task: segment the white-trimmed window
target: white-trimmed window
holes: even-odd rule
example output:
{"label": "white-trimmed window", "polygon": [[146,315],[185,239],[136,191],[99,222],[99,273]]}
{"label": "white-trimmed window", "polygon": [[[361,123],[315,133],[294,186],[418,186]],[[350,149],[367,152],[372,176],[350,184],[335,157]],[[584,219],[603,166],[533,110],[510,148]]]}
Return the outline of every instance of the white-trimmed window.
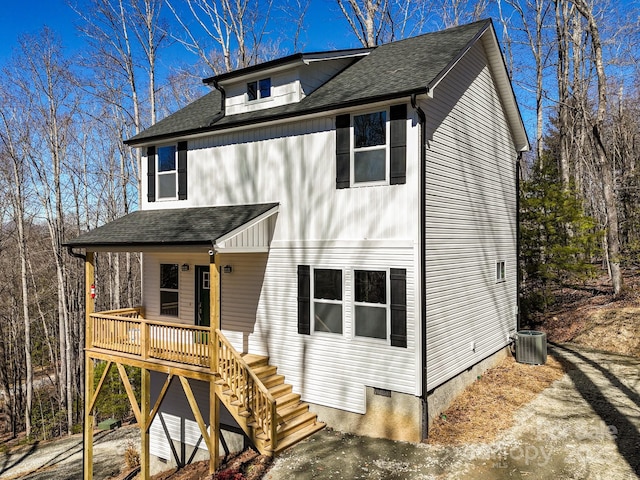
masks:
{"label": "white-trimmed window", "polygon": [[506,281],[505,262],[506,261],[501,260],[496,262],[496,283],[504,282]]}
{"label": "white-trimmed window", "polygon": [[176,145],[167,145],[157,147],[157,195],[158,199],[173,199],[177,198],[177,182],[178,178],[177,169],[177,149]]}
{"label": "white-trimmed window", "polygon": [[388,114],[386,110],[374,112],[352,115],[352,149],[351,176],[354,184],[379,184],[388,182],[389,161]]}
{"label": "white-trimmed window", "polygon": [[389,334],[390,303],[389,298],[390,287],[388,271],[383,270],[354,270],[354,320],[355,326],[354,333],[356,337],[364,337],[387,340]]}
{"label": "white-trimmed window", "polygon": [[312,307],[313,328],[314,332],[323,332],[343,334],[343,279],[342,270],[337,269],[313,268],[312,283],[312,290],[313,294]]}
{"label": "white-trimmed window", "polygon": [[160,314],[168,316],[178,317],[179,293],[179,285],[178,281],[179,277],[179,268],[178,264],[160,264]]}
{"label": "white-trimmed window", "polygon": [[249,82],[247,84],[247,101],[254,101],[270,97],[271,95],[271,78],[266,78],[255,81]]}

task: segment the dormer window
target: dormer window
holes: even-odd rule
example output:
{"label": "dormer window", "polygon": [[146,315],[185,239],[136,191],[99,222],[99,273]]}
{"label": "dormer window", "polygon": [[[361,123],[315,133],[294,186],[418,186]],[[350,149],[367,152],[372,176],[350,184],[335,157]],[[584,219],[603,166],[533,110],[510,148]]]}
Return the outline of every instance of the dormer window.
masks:
{"label": "dormer window", "polygon": [[267,78],[247,83],[247,97],[248,101],[253,101],[270,97],[271,95],[271,78]]}

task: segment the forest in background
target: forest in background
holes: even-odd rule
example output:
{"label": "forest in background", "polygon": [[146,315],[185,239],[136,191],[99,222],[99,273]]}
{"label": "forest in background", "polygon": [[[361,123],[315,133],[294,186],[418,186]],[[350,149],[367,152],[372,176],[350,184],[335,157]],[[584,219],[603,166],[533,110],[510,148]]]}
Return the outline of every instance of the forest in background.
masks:
{"label": "forest in background", "polygon": [[[309,14],[310,0],[81,0],[67,3],[77,16],[77,30],[85,45],[80,54],[69,54],[56,32],[48,28],[22,36],[0,71],[0,259],[4,275],[0,282],[0,429],[11,438],[25,431],[28,438],[45,439],[78,431],[83,418],[84,264],[63,247],[64,240],[138,209],[141,153],[122,142],[205,93],[199,79],[305,49],[302,35],[314,20]],[[565,0],[332,0],[324,3],[337,11],[336,22],[361,46],[371,46],[492,16],[533,147],[520,161],[521,291],[523,312],[544,309],[553,303],[553,287],[578,282],[604,271],[610,275],[612,295],[625,295],[621,269],[635,269],[640,251],[640,102],[639,79],[640,5],[636,2]],[[140,263],[137,254],[101,253],[96,258],[97,311],[132,306],[140,302]],[[122,415],[109,410],[110,400],[98,405],[99,416]],[[182,48],[189,62],[175,60],[175,48]],[[114,381],[113,395],[122,394]]]}

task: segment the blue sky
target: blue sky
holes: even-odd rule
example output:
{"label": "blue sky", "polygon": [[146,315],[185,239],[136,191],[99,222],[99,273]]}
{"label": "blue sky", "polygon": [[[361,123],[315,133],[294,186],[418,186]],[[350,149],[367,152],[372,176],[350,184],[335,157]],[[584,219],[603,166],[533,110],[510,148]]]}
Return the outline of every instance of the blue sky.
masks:
{"label": "blue sky", "polygon": [[78,37],[73,23],[76,15],[67,5],[64,0],[36,0],[32,2],[21,0],[0,0],[0,42],[0,63],[5,61],[10,55],[12,50],[17,44],[17,40],[20,34],[27,33],[37,33],[45,24],[62,37],[67,47],[78,44]]}
{"label": "blue sky", "polygon": [[[71,51],[82,48],[82,40],[76,30],[77,15],[68,5],[66,0],[36,0],[32,2],[25,0],[0,0],[0,64],[4,62],[10,55],[12,50],[17,44],[18,36],[24,33],[36,33],[45,25],[49,27],[62,38],[65,48]],[[311,51],[329,50],[336,48],[347,48],[360,46],[352,33],[350,33],[335,0],[314,0],[306,16],[306,29],[302,36],[304,51]],[[165,13],[170,14],[167,8]]]}

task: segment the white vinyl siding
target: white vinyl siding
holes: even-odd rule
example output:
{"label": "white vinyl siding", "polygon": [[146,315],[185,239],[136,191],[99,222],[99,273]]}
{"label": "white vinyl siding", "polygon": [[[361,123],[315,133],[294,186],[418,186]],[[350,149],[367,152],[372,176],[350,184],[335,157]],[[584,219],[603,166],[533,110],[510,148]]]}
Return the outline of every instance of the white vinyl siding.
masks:
{"label": "white vinyl siding", "polygon": [[[416,395],[420,394],[419,369],[420,352],[416,339],[417,318],[415,299],[415,248],[411,241],[359,242],[276,242],[268,254],[234,254],[220,255],[220,265],[232,265],[232,273],[222,273],[222,325],[224,333],[237,350],[266,355],[305,401],[365,414],[365,387],[374,387]],[[342,335],[298,335],[297,330],[297,268],[298,264],[316,264],[328,268],[344,269],[344,303],[353,304],[353,269],[385,270],[390,267],[407,269],[407,348],[394,347],[368,338],[354,337],[353,309],[345,308]],[[144,303],[147,309],[147,317],[153,319],[159,309],[159,297],[153,287],[160,263],[172,261],[191,264],[188,272],[180,271],[180,323],[194,324],[194,293],[195,265],[206,265],[209,257],[205,254],[148,254],[144,256],[145,288]]]}
{"label": "white vinyl siding", "polygon": [[[166,460],[172,460],[173,456],[160,416],[162,417],[172,440],[176,442],[181,442],[192,447],[197,445],[201,449],[207,450],[206,442],[201,439],[201,433],[183,390],[180,381],[176,378],[172,382],[156,416],[150,427],[150,454]],[[196,399],[203,419],[208,420],[209,416],[209,384],[201,381],[190,379],[189,383]],[[166,375],[151,371],[151,394],[152,404],[157,399],[166,379]],[[239,428],[237,424],[225,407],[221,403],[220,414],[220,422],[223,427],[227,425],[232,427]],[[180,454],[181,449],[177,446],[176,451]]]}
{"label": "white vinyl siding", "polygon": [[[305,121],[295,121],[289,124],[258,128],[189,140],[188,199],[180,201],[147,203],[143,198],[143,208],[161,209],[208,205],[231,205],[276,202],[280,204],[280,212],[277,217],[274,240],[318,240],[407,239],[418,240],[418,185],[417,158],[418,128],[410,128],[415,119],[407,118],[407,185],[380,185],[364,188],[335,190],[335,116],[329,116]],[[414,113],[409,109],[410,118]]]}
{"label": "white vinyl siding", "polygon": [[[427,389],[431,390],[507,344],[508,335],[516,328],[516,210],[515,165],[517,155],[483,51],[478,43],[434,91],[434,98],[424,103],[423,108],[427,114],[428,145],[426,167],[426,268],[427,324],[426,338],[427,356]],[[496,282],[496,264],[499,260],[507,264],[505,282]]]}
{"label": "white vinyl siding", "polygon": [[[365,413],[365,387],[375,387],[419,396],[419,349],[416,340],[416,323],[414,249],[411,242],[388,242],[387,247],[363,242],[359,245],[304,243],[274,242],[269,257],[255,331],[249,340],[249,351],[270,356],[270,360],[305,401],[358,413]],[[354,337],[353,308],[344,308],[343,334],[301,335],[297,333],[297,292],[296,271],[299,264],[321,265],[325,268],[343,269],[343,297],[345,305],[353,305],[353,269],[366,265],[369,269],[407,268],[407,348],[392,347],[370,339]]]}

